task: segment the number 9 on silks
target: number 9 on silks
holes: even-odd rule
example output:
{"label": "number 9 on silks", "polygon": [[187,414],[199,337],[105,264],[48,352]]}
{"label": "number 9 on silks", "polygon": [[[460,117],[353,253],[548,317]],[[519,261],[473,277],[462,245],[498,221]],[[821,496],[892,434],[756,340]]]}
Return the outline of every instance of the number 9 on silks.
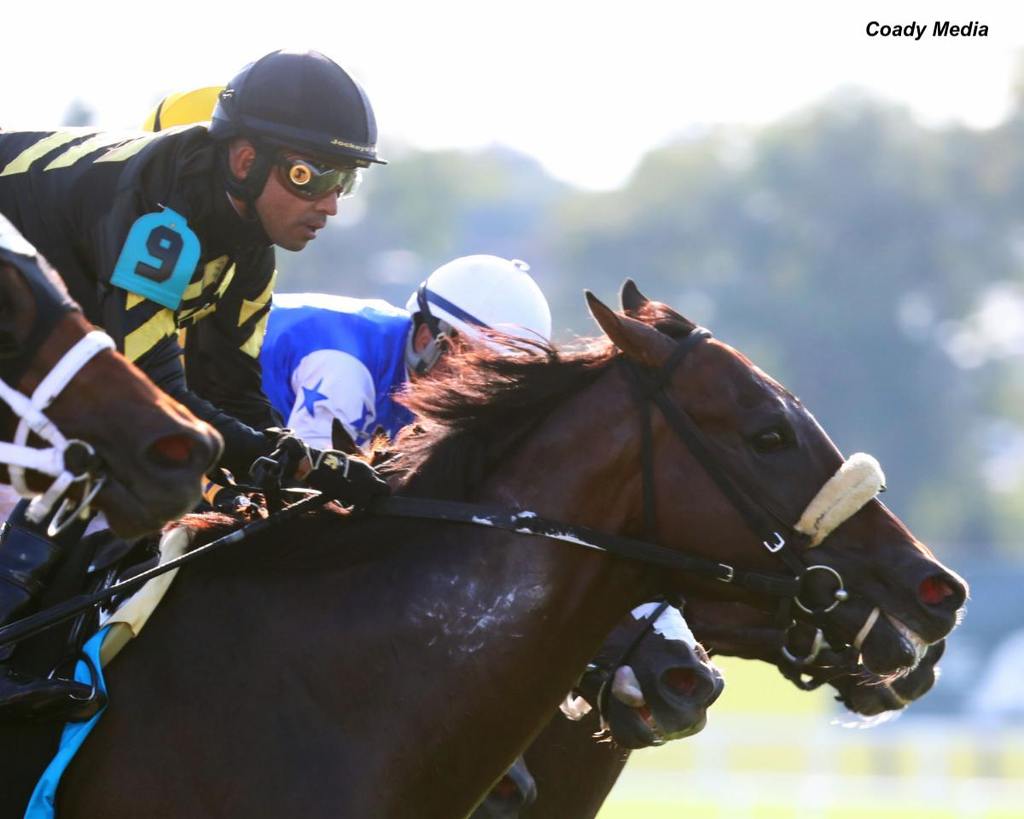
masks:
{"label": "number 9 on silks", "polygon": [[171,208],[164,207],[162,211],[143,215],[133,223],[117,260],[111,280],[112,284],[173,310],[178,308],[200,257],[200,244],[198,238],[188,225],[186,218]]}

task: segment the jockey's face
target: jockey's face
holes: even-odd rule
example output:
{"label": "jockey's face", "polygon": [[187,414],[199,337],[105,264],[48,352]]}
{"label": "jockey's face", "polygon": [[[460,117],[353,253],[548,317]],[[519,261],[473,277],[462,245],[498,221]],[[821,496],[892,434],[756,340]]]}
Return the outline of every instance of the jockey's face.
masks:
{"label": "jockey's face", "polygon": [[[324,227],[328,218],[335,215],[338,210],[339,190],[332,189],[319,198],[312,199],[296,195],[283,177],[284,170],[276,164],[270,171],[264,190],[255,202],[257,214],[265,231],[273,243],[287,250],[295,251],[302,250],[310,240],[314,239],[318,231]],[[302,156],[289,153],[288,156]]]}
{"label": "jockey's face", "polygon": [[[326,224],[327,219],[337,213],[340,188],[328,190],[325,194],[316,198],[300,195],[284,176],[285,171],[280,163],[275,163],[271,168],[262,192],[255,202],[256,215],[272,243],[287,250],[296,251],[302,250]],[[249,173],[256,155],[254,146],[246,139],[239,139],[232,144],[229,157],[232,172],[239,178],[243,178]],[[284,152],[284,157],[306,159],[320,166],[321,162],[300,153]],[[236,200],[236,205],[244,214],[244,205]]]}

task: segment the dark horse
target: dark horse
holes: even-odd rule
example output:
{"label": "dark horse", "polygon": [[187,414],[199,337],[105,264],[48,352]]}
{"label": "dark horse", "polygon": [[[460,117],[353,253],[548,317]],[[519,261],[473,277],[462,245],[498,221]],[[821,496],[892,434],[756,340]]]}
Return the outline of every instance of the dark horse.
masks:
{"label": "dark horse", "polygon": [[[576,686],[581,696],[569,699],[552,721],[585,721],[581,729],[571,729],[573,736],[581,736],[589,744],[600,742],[606,752],[619,756],[621,748],[632,749],[648,747],[697,734],[707,723],[707,710],[722,692],[724,684],[721,672],[713,665],[703,647],[697,643],[679,609],[663,601],[637,607],[614,628]],[[533,813],[529,809],[537,797],[536,783],[526,763],[520,758],[476,810],[470,819],[508,819]],[[546,728],[527,752],[534,754],[550,730]],[[543,805],[551,800],[547,786],[540,796]],[[568,765],[576,762],[569,753],[562,756]],[[589,781],[591,772],[580,772]]]}
{"label": "dark horse", "polygon": [[[525,345],[520,356],[470,350],[440,377],[416,383],[407,399],[421,426],[398,442],[401,493],[479,501],[624,536],[647,534],[665,547],[656,559],[706,572],[703,576],[493,528],[373,517],[350,521],[329,512],[299,519],[283,537],[266,537],[183,570],[144,633],[108,670],[113,703],[70,768],[58,800],[62,817],[409,817],[447,819],[468,814],[538,732],[614,624],[634,606],[667,590],[699,598],[735,599],[768,608],[786,596],[829,630],[830,641],[860,644],[865,663],[878,673],[900,673],[951,631],[968,590],[878,500],[869,501],[818,545],[798,535],[794,525],[845,459],[798,400],[729,346],[709,338],[681,317],[669,327],[617,314],[588,294],[591,310],[609,340],[571,354]],[[770,541],[755,524],[771,508],[780,528]]]}
{"label": "dark horse", "polygon": [[[50,449],[6,448],[0,454],[0,482],[14,482],[21,492],[42,491],[65,474],[68,461],[77,461],[105,479],[94,500],[117,533],[127,538],[150,532],[194,507],[199,498],[201,476],[219,454],[221,443],[218,433],[156,387],[138,369],[113,350],[109,338],[93,329],[66,293],[62,281],[0,215],[0,377],[4,394],[0,409],[0,440],[25,446],[31,431],[36,443],[51,443]],[[47,459],[54,465],[49,477],[31,466],[43,467]],[[14,466],[23,455],[29,461],[23,470]],[[33,422],[20,422],[27,413]]]}
{"label": "dark horse", "polygon": [[[617,743],[595,742],[594,736],[599,726],[594,716],[574,723],[557,714],[525,752],[520,777],[528,770],[533,797],[517,811],[501,813],[502,819],[594,819],[629,760],[630,748]],[[764,661],[778,666],[793,681],[793,662],[781,650],[790,644],[790,656],[806,656],[809,651],[814,632],[789,634],[774,623],[772,615],[740,604],[704,601],[687,607],[687,620],[711,652]],[[856,665],[851,665],[827,647],[820,649],[814,659],[798,665],[808,681],[828,683],[837,691],[836,697],[854,714],[872,717],[904,708],[931,688],[936,678],[936,666],[943,653],[944,640],[932,645],[916,668],[895,679],[884,679]]]}

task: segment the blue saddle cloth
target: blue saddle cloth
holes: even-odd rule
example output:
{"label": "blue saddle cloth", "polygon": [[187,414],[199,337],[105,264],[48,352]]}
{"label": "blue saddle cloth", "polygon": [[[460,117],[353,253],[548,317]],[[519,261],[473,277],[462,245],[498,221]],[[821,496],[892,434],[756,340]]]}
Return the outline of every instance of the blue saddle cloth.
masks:
{"label": "blue saddle cloth", "polygon": [[[39,780],[31,797],[25,815],[25,819],[54,819],[56,796],[61,777],[74,756],[105,710],[106,705],[87,722],[68,723],[64,728],[57,752]],[[82,650],[92,661],[97,672],[97,685],[102,692],[106,694],[106,685],[99,659],[100,649],[108,631],[106,626],[86,642]],[[89,666],[80,659],[75,667],[74,680],[88,684],[92,682]]]}

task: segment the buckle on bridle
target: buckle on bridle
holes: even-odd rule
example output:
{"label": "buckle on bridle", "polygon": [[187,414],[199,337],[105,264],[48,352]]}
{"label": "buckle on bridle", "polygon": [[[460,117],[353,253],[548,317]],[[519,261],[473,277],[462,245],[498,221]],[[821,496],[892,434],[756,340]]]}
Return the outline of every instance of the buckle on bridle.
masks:
{"label": "buckle on bridle", "polygon": [[767,540],[761,542],[770,553],[776,553],[782,549],[786,544],[785,538],[778,532],[773,532],[773,534],[776,542],[772,543]]}
{"label": "buckle on bridle", "polygon": [[719,567],[725,570],[726,573],[724,577],[720,575],[717,579],[722,582],[729,583],[733,582],[735,571],[734,567],[728,564],[720,563]]}

